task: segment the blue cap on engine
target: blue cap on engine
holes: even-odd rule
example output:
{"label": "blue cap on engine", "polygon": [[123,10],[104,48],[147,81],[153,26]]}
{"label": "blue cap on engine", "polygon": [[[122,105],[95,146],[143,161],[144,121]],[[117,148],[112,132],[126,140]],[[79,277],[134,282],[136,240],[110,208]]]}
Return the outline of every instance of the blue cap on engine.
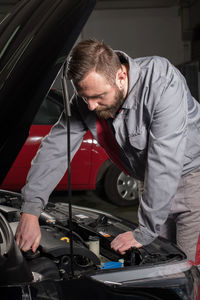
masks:
{"label": "blue cap on engine", "polygon": [[109,261],[109,262],[104,263],[101,268],[104,269],[110,269],[121,268],[123,266],[122,262]]}

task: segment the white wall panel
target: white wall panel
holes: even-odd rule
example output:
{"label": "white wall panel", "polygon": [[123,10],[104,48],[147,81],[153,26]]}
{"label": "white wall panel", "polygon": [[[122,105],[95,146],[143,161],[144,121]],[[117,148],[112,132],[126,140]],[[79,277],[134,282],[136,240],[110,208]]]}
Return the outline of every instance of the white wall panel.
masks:
{"label": "white wall panel", "polygon": [[121,9],[95,10],[88,21],[82,33],[82,38],[93,38],[102,39],[116,49],[120,49],[126,52],[133,57],[156,55],[167,57],[172,63],[177,64],[184,62],[184,52],[181,37],[181,20],[178,7],[170,7],[172,8],[130,9]]}

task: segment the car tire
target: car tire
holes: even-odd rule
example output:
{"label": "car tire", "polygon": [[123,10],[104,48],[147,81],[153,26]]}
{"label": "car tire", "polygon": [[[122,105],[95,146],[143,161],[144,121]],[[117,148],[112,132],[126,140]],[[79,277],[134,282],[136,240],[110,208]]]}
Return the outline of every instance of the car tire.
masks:
{"label": "car tire", "polygon": [[104,189],[109,201],[114,204],[118,206],[129,206],[138,204],[138,184],[137,180],[121,171],[116,165],[111,165],[105,175],[104,184]]}

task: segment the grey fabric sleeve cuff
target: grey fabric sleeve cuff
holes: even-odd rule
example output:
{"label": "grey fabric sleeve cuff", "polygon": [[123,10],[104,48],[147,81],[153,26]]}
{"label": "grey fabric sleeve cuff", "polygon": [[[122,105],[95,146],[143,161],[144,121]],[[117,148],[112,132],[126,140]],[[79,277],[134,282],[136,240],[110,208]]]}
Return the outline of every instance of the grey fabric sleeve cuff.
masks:
{"label": "grey fabric sleeve cuff", "polygon": [[38,217],[39,217],[43,209],[42,204],[40,203],[34,202],[30,202],[31,201],[27,202],[24,202],[21,208],[21,212],[24,213],[26,213],[34,215]]}
{"label": "grey fabric sleeve cuff", "polygon": [[136,228],[133,232],[133,236],[137,242],[138,242],[143,245],[147,245],[154,241],[158,236],[158,235],[153,236],[149,235],[146,231],[142,231],[140,228]]}

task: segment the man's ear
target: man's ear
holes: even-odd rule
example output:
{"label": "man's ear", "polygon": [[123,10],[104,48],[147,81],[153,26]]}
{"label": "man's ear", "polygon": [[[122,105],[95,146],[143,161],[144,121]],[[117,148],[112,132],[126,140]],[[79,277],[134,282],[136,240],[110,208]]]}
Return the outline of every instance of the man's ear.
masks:
{"label": "man's ear", "polygon": [[117,85],[119,89],[123,89],[125,84],[127,74],[126,73],[123,69],[120,68],[117,72],[116,77],[116,85]]}

